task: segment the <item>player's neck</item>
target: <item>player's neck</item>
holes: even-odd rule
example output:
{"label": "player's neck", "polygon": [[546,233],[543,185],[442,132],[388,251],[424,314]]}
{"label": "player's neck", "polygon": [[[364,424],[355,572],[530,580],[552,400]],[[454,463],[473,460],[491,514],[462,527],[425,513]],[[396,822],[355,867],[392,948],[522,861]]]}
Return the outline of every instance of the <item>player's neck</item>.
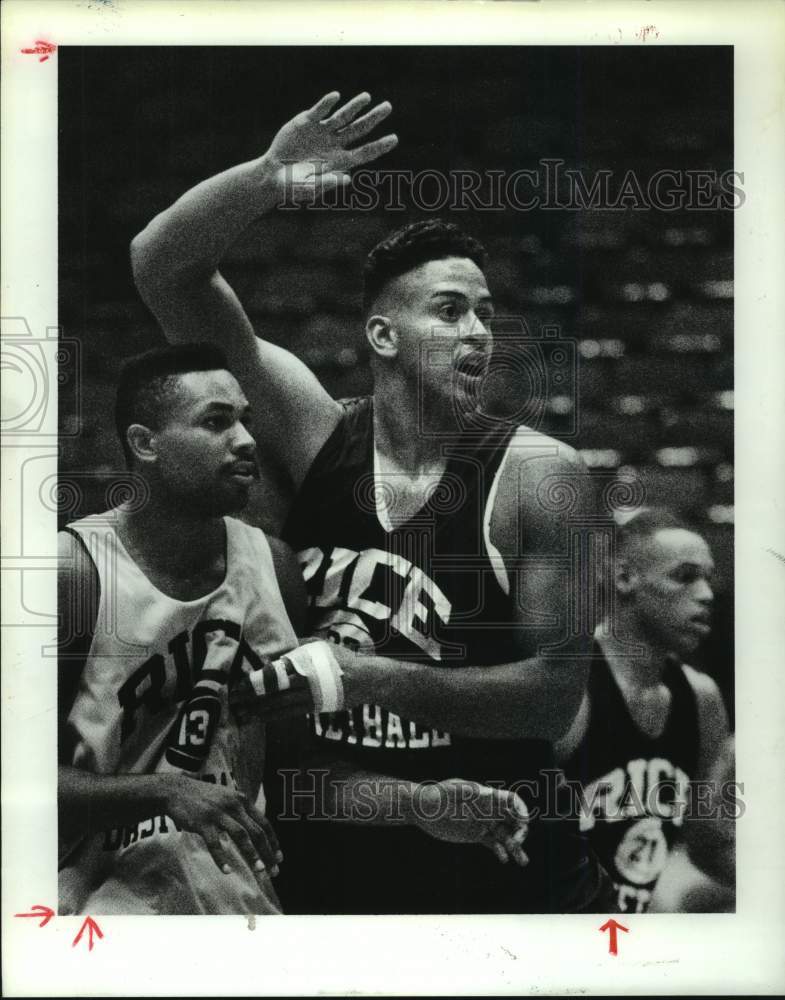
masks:
{"label": "player's neck", "polygon": [[148,565],[160,565],[173,574],[192,574],[213,566],[225,550],[225,529],[222,517],[209,517],[174,508],[151,495],[139,511],[118,508],[120,538],[133,553],[141,554]]}
{"label": "player's neck", "polygon": [[[669,651],[651,642],[650,637],[645,635],[635,622],[618,616],[613,631],[606,622],[598,632],[596,637],[604,656],[616,678],[626,688],[641,688],[654,687],[661,683],[668,659]],[[631,647],[637,647],[641,651],[639,655],[631,655]]]}
{"label": "player's neck", "polygon": [[373,421],[374,442],[377,453],[411,476],[431,470],[444,461],[442,454],[442,442],[437,435],[424,435],[420,426],[420,411],[416,391],[412,395],[402,383],[390,380],[377,388],[374,393]]}

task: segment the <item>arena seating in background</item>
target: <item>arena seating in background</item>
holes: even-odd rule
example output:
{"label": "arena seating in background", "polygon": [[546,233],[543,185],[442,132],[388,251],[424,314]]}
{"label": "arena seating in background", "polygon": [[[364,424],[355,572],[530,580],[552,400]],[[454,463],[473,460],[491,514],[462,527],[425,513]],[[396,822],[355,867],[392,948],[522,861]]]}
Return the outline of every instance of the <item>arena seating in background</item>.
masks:
{"label": "arena seating in background", "polygon": [[[487,274],[501,314],[525,320],[528,341],[536,342],[548,328],[570,343],[575,365],[562,385],[547,366],[538,421],[545,430],[577,447],[590,467],[641,477],[647,500],[672,506],[694,521],[713,541],[721,586],[731,582],[733,497],[733,213],[705,211],[582,211],[456,213],[454,219],[485,241],[491,254]],[[307,69],[274,101],[252,99],[260,59],[253,51],[237,51],[230,60],[173,51],[155,59],[126,50],[61,66],[61,98],[68,127],[61,135],[60,302],[63,331],[82,343],[82,413],[67,391],[62,393],[62,419],[76,432],[62,442],[61,472],[92,470],[98,474],[82,497],[86,507],[103,505],[104,486],[123,465],[111,423],[112,387],[120,358],[161,341],[161,335],[131,286],[127,243],[143,224],[198,179],[262,150],[285,107],[295,109],[312,97],[310,81],[336,65],[329,52],[309,51]],[[409,54],[418,70],[369,57],[362,69],[369,90],[393,97],[403,130],[400,157],[388,165],[405,169],[514,169],[558,156],[584,171],[633,169],[645,178],[661,167],[724,169],[731,166],[732,106],[718,103],[712,73],[695,74],[690,53],[602,50],[578,64],[569,51],[527,51],[525,60],[500,50],[493,60],[469,49],[449,51],[439,63],[429,54]],[[429,212],[280,212],[248,228],[222,267],[260,332],[304,358],[332,394],[343,396],[369,391],[370,379],[362,330],[360,270],[364,253],[393,226]],[[442,105],[448,91],[450,108],[460,108],[460,128],[447,123],[443,137],[422,107]],[[534,390],[523,376],[517,385],[502,382],[508,408]],[[204,90],[189,85],[198,64]]]}

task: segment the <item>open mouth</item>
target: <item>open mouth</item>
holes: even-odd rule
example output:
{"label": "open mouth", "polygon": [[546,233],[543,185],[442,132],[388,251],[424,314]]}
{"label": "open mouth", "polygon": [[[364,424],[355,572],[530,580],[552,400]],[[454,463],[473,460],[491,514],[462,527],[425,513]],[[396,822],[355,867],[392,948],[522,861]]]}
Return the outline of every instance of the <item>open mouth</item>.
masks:
{"label": "open mouth", "polygon": [[483,377],[487,370],[488,364],[488,359],[486,354],[475,351],[463,357],[455,366],[456,373],[463,378],[474,381],[478,380]]}

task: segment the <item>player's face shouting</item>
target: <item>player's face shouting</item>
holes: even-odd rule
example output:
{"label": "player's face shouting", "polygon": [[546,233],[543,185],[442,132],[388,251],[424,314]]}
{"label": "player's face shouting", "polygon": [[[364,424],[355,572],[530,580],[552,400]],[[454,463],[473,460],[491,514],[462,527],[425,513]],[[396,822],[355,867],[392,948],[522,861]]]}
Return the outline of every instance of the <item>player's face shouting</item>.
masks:
{"label": "player's face shouting", "polygon": [[250,408],[237,381],[227,370],[192,372],[179,376],[178,389],[166,420],[156,433],[157,467],[160,481],[174,502],[182,502],[205,514],[220,515],[240,510],[247,504],[251,485],[258,476],[255,441],[250,431]]}
{"label": "player's face shouting", "polygon": [[700,536],[684,529],[666,529],[658,532],[647,542],[639,556],[636,604],[640,622],[661,643],[682,656],[689,654],[710,631],[713,596],[711,581],[715,568],[708,545]]}
{"label": "player's face shouting", "polygon": [[390,300],[395,302],[391,318],[398,337],[398,364],[406,374],[419,382],[425,392],[459,399],[462,409],[478,407],[492,344],[489,326],[493,313],[492,300],[482,270],[468,258],[451,257],[427,262],[391,282]]}

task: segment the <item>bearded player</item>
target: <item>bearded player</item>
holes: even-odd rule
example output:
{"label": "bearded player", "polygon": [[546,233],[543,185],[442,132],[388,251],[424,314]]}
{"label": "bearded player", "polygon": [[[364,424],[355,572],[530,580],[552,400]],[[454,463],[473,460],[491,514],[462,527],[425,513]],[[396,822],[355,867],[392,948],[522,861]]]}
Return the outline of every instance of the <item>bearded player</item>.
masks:
{"label": "bearded player", "polygon": [[722,698],[714,680],[684,663],[710,631],[714,564],[707,542],[666,510],[653,508],[639,511],[617,529],[614,575],[615,600],[613,616],[599,626],[587,693],[572,728],[557,748],[566,776],[583,788],[581,825],[616,884],[620,912],[645,912],[673,848],[693,822],[690,806],[690,782],[708,780],[729,729]]}
{"label": "bearded player", "polygon": [[[435,780],[452,774],[520,790],[530,809],[539,808],[544,776],[553,766],[552,742],[566,731],[583,698],[592,630],[579,614],[568,624],[568,607],[580,607],[582,532],[593,507],[586,474],[572,449],[525,427],[482,419],[477,406],[491,348],[492,298],[483,273],[483,247],[448,224],[422,223],[393,234],[369,255],[365,277],[366,337],[370,347],[375,387],[370,399],[334,401],[309,369],[285,349],[258,338],[236,295],[217,267],[243,229],[284,203],[307,202],[348,182],[351,170],[393,149],[396,136],[365,140],[391,110],[386,102],[371,108],[367,93],[343,104],[333,92],[280,128],[266,154],[199,184],[153,220],[131,245],[137,287],[172,342],[206,339],[222,344],[258,417],[260,440],[283,462],[296,495],[284,533],[297,552],[309,594],[309,630],[337,641],[335,655],[348,672],[359,661],[375,675],[374,695],[351,712],[313,718],[310,763],[327,770],[350,814],[355,790],[385,792],[391,779]],[[556,912],[608,907],[598,896],[603,882],[570,821],[532,822],[526,849],[532,861],[525,869],[503,868],[459,846],[425,842],[405,829],[368,822],[303,824],[297,885],[286,905],[308,912]],[[313,797],[313,774],[305,771],[292,796]],[[551,487],[565,482],[572,505],[559,502]]]}
{"label": "bearded player", "polygon": [[[135,501],[73,523],[59,536],[59,717],[60,912],[140,914],[279,913],[281,908],[270,878],[282,859],[260,789],[265,733],[258,717],[240,724],[229,704],[227,690],[247,675],[257,675],[285,699],[311,691],[312,681],[276,656],[298,645],[291,621],[300,622],[302,579],[290,549],[230,515],[243,510],[258,471],[249,404],[220,351],[212,345],[186,345],[152,351],[126,364],[117,393],[117,429],[139,489]],[[449,816],[402,816],[434,836],[481,843],[500,855],[520,860],[526,818],[515,797],[455,780],[431,790],[456,802]],[[478,803],[486,809],[479,817],[469,811]]]}

